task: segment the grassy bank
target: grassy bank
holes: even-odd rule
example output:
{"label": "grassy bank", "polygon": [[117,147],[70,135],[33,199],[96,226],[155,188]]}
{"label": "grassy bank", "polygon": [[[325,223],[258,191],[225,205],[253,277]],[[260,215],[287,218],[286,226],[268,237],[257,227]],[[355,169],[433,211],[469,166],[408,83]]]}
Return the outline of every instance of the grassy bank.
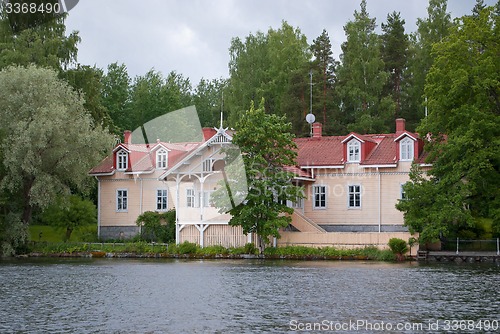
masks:
{"label": "grassy bank", "polygon": [[316,248],[301,246],[290,246],[274,248],[270,247],[266,248],[263,255],[259,256],[258,251],[253,244],[248,244],[243,247],[227,248],[220,246],[210,246],[202,248],[196,244],[186,242],[180,245],[139,242],[113,243],[35,242],[31,244],[29,256],[48,256],[103,257],[150,257],[155,258],[162,257],[167,258],[171,257],[204,258],[240,258],[244,257],[277,259],[340,260],[362,260],[395,261],[395,256],[390,250],[380,250],[374,247],[369,247],[353,249],[338,249],[331,247]]}

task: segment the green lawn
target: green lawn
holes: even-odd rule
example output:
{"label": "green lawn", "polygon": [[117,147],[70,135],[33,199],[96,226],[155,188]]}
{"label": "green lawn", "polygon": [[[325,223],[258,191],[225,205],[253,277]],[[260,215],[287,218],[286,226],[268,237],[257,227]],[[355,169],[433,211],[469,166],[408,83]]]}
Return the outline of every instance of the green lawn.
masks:
{"label": "green lawn", "polygon": [[[32,241],[53,242],[63,242],[65,234],[65,229],[55,228],[51,226],[41,225],[31,225],[30,228],[30,236]],[[95,241],[90,239],[97,238],[97,226],[88,226],[77,229],[72,233],[69,241],[77,242],[84,241]]]}

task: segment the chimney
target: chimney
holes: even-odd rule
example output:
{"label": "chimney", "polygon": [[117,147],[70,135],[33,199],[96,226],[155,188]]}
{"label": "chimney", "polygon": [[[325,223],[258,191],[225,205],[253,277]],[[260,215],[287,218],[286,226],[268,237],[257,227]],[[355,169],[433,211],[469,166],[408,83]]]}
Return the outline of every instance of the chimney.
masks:
{"label": "chimney", "polygon": [[405,119],[401,118],[397,118],[399,119],[396,119],[396,133],[400,133],[405,131]]}
{"label": "chimney", "polygon": [[321,138],[322,136],[322,124],[317,122],[312,124],[312,137],[315,138]]}
{"label": "chimney", "polygon": [[131,144],[132,134],[133,133],[129,130],[125,130],[124,133],[124,143],[127,144]]}

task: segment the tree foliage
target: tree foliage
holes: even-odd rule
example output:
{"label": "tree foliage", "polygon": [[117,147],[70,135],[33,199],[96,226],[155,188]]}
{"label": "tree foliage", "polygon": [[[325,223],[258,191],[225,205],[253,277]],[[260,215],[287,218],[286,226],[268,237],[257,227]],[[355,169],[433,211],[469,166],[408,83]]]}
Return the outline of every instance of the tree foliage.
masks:
{"label": "tree foliage", "polygon": [[347,23],[344,27],[347,39],[342,45],[341,64],[338,69],[337,74],[339,86],[339,92],[342,102],[343,111],[346,115],[346,119],[348,130],[363,133],[374,133],[387,131],[384,121],[388,114],[392,116],[394,107],[391,99],[386,98],[382,95],[384,86],[389,75],[384,69],[384,63],[381,56],[381,46],[380,39],[375,32],[376,25],[375,18],[371,18],[366,9],[366,0],[361,0],[361,11],[354,11],[354,20]]}
{"label": "tree foliage", "polygon": [[170,242],[175,241],[175,210],[173,209],[166,212],[159,212],[149,211],[145,212],[137,217],[136,224],[141,227],[141,239],[148,241],[158,241],[167,243]]}
{"label": "tree foliage", "polygon": [[57,227],[64,228],[66,232],[65,235],[64,240],[69,240],[73,231],[77,228],[95,224],[97,223],[97,210],[95,205],[91,201],[83,199],[77,195],[71,195],[67,197],[59,197],[45,209],[42,215],[42,221],[49,225]]}
{"label": "tree foliage", "polygon": [[387,16],[387,23],[382,23],[382,27],[383,33],[381,37],[382,41],[382,57],[385,66],[385,70],[390,76],[385,87],[384,95],[392,96],[392,98],[395,104],[395,110],[394,117],[397,118],[401,116],[401,99],[403,84],[402,85],[403,74],[407,66],[407,56],[409,45],[409,40],[404,28],[405,20],[400,18],[400,13],[393,12]]}
{"label": "tree foliage", "polygon": [[229,71],[230,69],[230,78],[227,93],[228,107],[230,111],[229,120],[230,125],[234,126],[242,116],[250,103],[263,97],[266,101],[265,108],[266,112],[281,115],[286,115],[288,120],[294,122],[294,128],[301,126],[304,121],[304,92],[307,88],[309,65],[311,55],[306,38],[299,29],[291,26],[283,20],[281,27],[277,30],[270,28],[266,34],[260,32],[248,35],[244,42],[239,38],[235,38],[231,41]]}
{"label": "tree foliage", "polygon": [[[500,24],[498,14],[493,7],[487,7],[477,16],[465,16],[458,20],[448,36],[440,43],[434,45],[433,52],[434,62],[429,72],[425,92],[428,97],[429,113],[417,130],[421,133],[429,133],[429,139],[426,148],[429,153],[428,160],[434,164],[428,178],[412,177],[413,184],[407,187],[409,202],[400,204],[399,208],[405,212],[406,223],[429,240],[448,235],[450,230],[472,226],[476,217],[488,217],[493,219],[495,224],[499,224],[500,210],[500,64],[498,55],[500,51],[499,40]],[[420,209],[427,220],[423,225],[422,218],[417,217]]]}
{"label": "tree foliage", "polygon": [[235,226],[242,226],[244,233],[255,233],[260,237],[261,249],[269,242],[269,237],[273,236],[279,238],[279,229],[289,225],[291,218],[282,213],[292,214],[294,210],[286,205],[286,201],[295,201],[302,196],[302,188],[291,184],[293,174],[285,171],[282,167],[289,166],[295,166],[296,151],[293,136],[290,132],[291,126],[284,116],[279,116],[272,114],[266,114],[264,110],[264,100],[256,110],[252,102],[250,110],[245,113],[237,125],[237,131],[233,138],[233,143],[239,147],[242,153],[247,176],[248,194],[246,200],[228,211],[232,216],[229,224]]}
{"label": "tree foliage", "polygon": [[33,208],[45,208],[60,194],[67,194],[70,189],[84,190],[88,183],[87,171],[99,161],[111,147],[113,138],[99,125],[95,125],[91,117],[84,107],[84,102],[67,83],[57,78],[57,73],[51,70],[28,66],[27,68],[17,67],[10,67],[0,72],[0,116],[3,121],[0,127],[4,172],[0,186],[19,198],[22,203],[22,220],[26,225],[30,222]]}
{"label": "tree foliage", "polygon": [[76,45],[80,42],[80,38],[77,32],[73,32],[66,36],[65,31],[66,31],[65,22],[66,14],[57,17],[42,24],[32,25],[29,29],[18,30],[12,29],[6,13],[3,10],[0,14],[0,69],[12,65],[18,65],[27,66],[31,64],[35,64],[42,67],[48,67],[58,71],[64,70],[76,62],[77,53],[78,49]]}
{"label": "tree foliage", "polygon": [[[311,45],[311,49],[314,59],[311,63],[313,74],[314,83],[313,96],[313,112],[319,116],[318,118],[324,126],[322,130],[326,133],[333,132],[332,129],[339,130],[339,126],[335,126],[339,119],[338,109],[334,105],[335,100],[334,97],[335,71],[338,64],[333,57],[332,46],[327,32],[324,28],[321,35],[316,38]],[[304,124],[305,114],[301,120]]]}

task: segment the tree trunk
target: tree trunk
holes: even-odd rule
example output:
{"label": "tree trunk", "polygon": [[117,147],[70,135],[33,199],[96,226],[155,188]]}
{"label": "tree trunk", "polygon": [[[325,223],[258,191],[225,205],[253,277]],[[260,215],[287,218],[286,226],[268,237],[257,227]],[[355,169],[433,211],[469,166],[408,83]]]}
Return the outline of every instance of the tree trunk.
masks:
{"label": "tree trunk", "polygon": [[23,204],[24,202],[23,214],[22,218],[25,225],[29,225],[29,224],[31,220],[33,208],[30,202],[30,192],[34,182],[35,178],[32,176],[27,179],[25,179],[25,182],[23,188]]}

